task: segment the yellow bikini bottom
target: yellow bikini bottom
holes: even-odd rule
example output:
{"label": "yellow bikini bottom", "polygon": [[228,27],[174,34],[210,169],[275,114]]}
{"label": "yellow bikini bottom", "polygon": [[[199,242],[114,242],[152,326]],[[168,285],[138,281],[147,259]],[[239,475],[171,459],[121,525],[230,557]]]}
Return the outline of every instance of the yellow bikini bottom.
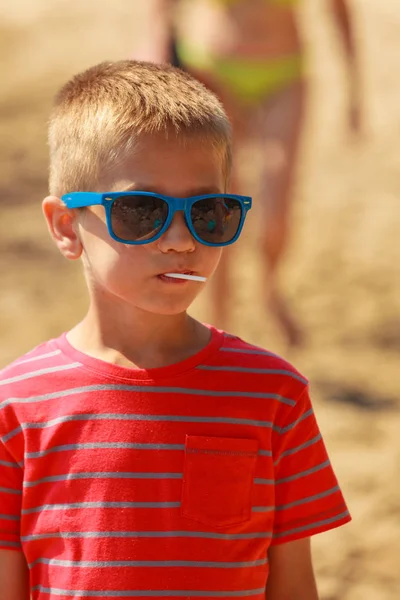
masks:
{"label": "yellow bikini bottom", "polygon": [[208,73],[215,77],[216,81],[224,86],[240,100],[247,104],[260,104],[270,96],[302,78],[304,74],[304,58],[300,55],[292,55],[276,59],[261,60],[257,61],[253,59],[222,59],[204,55],[196,49],[177,41],[177,51],[179,59],[183,66],[190,71],[191,69]]}

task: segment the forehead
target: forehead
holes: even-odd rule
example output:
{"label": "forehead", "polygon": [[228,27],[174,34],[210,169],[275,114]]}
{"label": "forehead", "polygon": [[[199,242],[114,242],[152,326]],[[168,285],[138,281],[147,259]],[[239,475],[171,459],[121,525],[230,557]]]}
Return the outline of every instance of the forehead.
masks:
{"label": "forehead", "polygon": [[113,170],[109,183],[108,191],[121,191],[130,188],[156,192],[173,196],[186,196],[201,193],[224,191],[225,186],[223,162],[223,152],[216,149],[211,141],[190,137],[178,136],[171,132],[169,136],[158,134],[140,136],[134,148]]}

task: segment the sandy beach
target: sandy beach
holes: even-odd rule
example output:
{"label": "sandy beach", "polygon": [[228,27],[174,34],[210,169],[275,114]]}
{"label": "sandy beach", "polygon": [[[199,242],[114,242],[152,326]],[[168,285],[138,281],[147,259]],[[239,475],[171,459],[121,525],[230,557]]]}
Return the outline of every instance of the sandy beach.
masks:
{"label": "sandy beach", "polygon": [[[288,351],[261,301],[258,262],[254,244],[258,210],[254,210],[236,253],[233,332],[285,356],[311,379],[316,413],[335,468],[353,516],[352,524],[316,537],[313,546],[321,600],[397,600],[400,593],[400,191],[400,1],[353,0],[362,55],[366,129],[362,139],[352,139],[345,130],[345,78],[334,32],[321,0],[306,0],[301,16],[309,51],[310,93],[306,134],[303,141],[293,214],[292,241],[282,278],[287,295],[307,331],[308,343],[302,350]],[[70,75],[98,61],[130,56],[133,36],[140,33],[141,7],[126,0],[105,0],[101,3],[58,0],[54,2],[19,0],[0,8],[0,61],[3,85],[0,91],[0,149],[3,164],[0,175],[0,267],[2,278],[0,301],[0,367],[42,341],[67,329],[83,315],[87,300],[79,265],[66,262],[52,246],[41,214],[40,203],[47,190],[46,122],[54,92]],[[193,313],[207,320],[209,315],[207,294],[196,303]]]}

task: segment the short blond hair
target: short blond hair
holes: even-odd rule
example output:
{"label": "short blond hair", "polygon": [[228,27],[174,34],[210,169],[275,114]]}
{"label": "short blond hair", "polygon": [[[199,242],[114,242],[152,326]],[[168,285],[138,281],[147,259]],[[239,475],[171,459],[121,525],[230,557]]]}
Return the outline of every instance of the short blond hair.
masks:
{"label": "short blond hair", "polygon": [[106,172],[135,148],[141,134],[163,133],[167,135],[173,132],[181,137],[195,136],[213,145],[221,155],[225,181],[229,180],[232,158],[231,127],[223,106],[215,95],[190,75],[172,66],[127,60],[115,62],[104,62],[73,77],[57,94],[49,126],[50,167],[49,182],[50,193],[57,196],[74,191],[100,191],[101,173]]}

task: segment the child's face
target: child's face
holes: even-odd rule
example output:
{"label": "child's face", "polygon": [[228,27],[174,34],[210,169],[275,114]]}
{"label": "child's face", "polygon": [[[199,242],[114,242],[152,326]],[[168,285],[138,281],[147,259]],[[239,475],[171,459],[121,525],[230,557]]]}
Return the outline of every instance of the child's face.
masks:
{"label": "child's face", "polygon": [[[110,237],[106,227],[104,208],[100,206],[93,206],[80,213],[78,230],[82,246],[86,277],[91,291],[107,298],[109,303],[122,304],[157,314],[179,314],[187,309],[201,290],[203,283],[180,280],[166,280],[159,276],[169,272],[184,271],[209,278],[217,267],[221,254],[221,248],[204,245],[196,241],[190,234],[181,211],[175,214],[171,225],[164,235],[154,242],[136,246],[119,243]],[[117,191],[136,190],[157,192],[167,196],[186,197],[208,193],[224,193],[224,183],[221,159],[211,145],[201,144],[194,140],[189,140],[184,144],[173,137],[167,140],[161,136],[143,136],[136,151],[117,167],[102,185],[105,191]]]}

